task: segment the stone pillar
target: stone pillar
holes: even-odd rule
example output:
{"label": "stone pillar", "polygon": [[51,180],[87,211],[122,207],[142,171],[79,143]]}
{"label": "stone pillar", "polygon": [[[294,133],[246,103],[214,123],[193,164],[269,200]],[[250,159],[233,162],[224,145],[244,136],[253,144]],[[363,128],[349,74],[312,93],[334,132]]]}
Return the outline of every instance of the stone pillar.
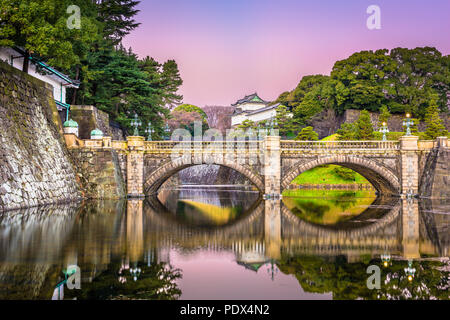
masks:
{"label": "stone pillar", "polygon": [[139,261],[143,255],[144,251],[143,221],[143,200],[132,199],[127,201],[127,225],[127,235],[126,233],[128,258],[133,262]]}
{"label": "stone pillar", "polygon": [[271,198],[279,198],[281,195],[281,159],[280,136],[266,136],[264,142],[264,159],[263,170],[265,185],[265,196]]}
{"label": "stone pillar", "polygon": [[128,150],[127,161],[127,193],[129,198],[136,198],[145,197],[143,192],[144,176],[144,137],[138,136],[128,136],[127,139]]}
{"label": "stone pillar", "polygon": [[444,136],[443,137],[439,137],[435,138],[437,139],[437,147],[440,148],[444,148],[449,146],[448,143],[448,137]]}
{"label": "stone pillar", "polygon": [[413,259],[420,258],[419,243],[419,213],[418,202],[414,199],[402,199],[402,237],[403,257],[407,259]]}
{"label": "stone pillar", "polygon": [[265,253],[266,257],[273,259],[279,259],[281,256],[281,200],[265,200],[265,218],[264,222],[265,230],[264,234],[265,238]]}
{"label": "stone pillar", "polygon": [[418,136],[401,136],[400,139],[401,167],[401,196],[406,196],[407,194],[418,195],[419,173],[418,140]]}

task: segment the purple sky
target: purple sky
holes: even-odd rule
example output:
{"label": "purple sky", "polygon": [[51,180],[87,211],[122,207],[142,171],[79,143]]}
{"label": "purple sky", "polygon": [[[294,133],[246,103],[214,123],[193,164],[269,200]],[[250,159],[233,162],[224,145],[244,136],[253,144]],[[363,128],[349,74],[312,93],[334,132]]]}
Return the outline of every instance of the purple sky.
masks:
{"label": "purple sky", "polygon": [[[445,55],[450,54],[450,0],[385,0],[347,0],[343,1],[329,0],[280,0],[276,1],[256,0],[167,0],[161,1],[143,0],[139,6],[140,12],[136,19],[143,24],[124,39],[124,45],[132,48],[141,57],[148,55],[162,62],[172,58],[177,61],[184,83],[180,90],[185,102],[200,106],[209,105],[229,105],[245,95],[256,91],[264,100],[275,100],[282,91],[292,90],[305,74],[329,74],[335,61],[345,59],[355,51],[400,47],[434,46]],[[369,30],[366,26],[366,21],[369,16],[366,12],[367,7],[374,4],[381,8],[381,30]]]}

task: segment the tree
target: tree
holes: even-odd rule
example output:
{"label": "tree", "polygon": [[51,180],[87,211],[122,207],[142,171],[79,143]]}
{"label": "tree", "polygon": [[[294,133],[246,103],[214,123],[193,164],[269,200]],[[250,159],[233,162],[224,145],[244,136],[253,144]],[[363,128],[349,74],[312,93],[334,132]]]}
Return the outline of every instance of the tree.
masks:
{"label": "tree", "polygon": [[313,129],[313,127],[309,126],[304,128],[299,132],[299,133],[295,139],[295,140],[306,141],[317,141],[318,139],[318,135]]}
{"label": "tree", "polygon": [[293,109],[299,105],[303,100],[306,94],[316,87],[329,80],[329,76],[321,75],[309,75],[303,77],[295,89],[290,92],[285,92],[280,95],[276,101],[286,106],[290,109]]}
{"label": "tree", "polygon": [[171,108],[176,105],[181,103],[183,96],[176,93],[183,82],[180,76],[177,64],[174,60],[169,60],[163,64],[163,70],[161,75],[163,88],[164,88],[164,92],[163,99],[165,106]]}
{"label": "tree", "polygon": [[426,110],[425,121],[426,124],[425,137],[427,139],[433,140],[440,136],[444,136],[448,135],[448,132],[443,124],[442,120],[439,115],[439,110],[436,102],[433,98]]}
{"label": "tree", "polygon": [[73,65],[79,65],[82,55],[86,53],[86,46],[89,46],[96,37],[97,31],[97,27],[94,20],[85,16],[81,17],[81,29],[74,28],[70,29],[66,26],[69,15],[65,10],[72,4],[79,5],[85,7],[90,4],[80,0],[23,0],[19,2],[12,0],[0,0],[0,46],[12,47],[16,46],[21,48],[25,51],[22,70],[28,73],[29,59],[32,56],[46,60],[50,65],[64,69],[68,69]]}
{"label": "tree", "polygon": [[242,123],[237,126],[238,129],[241,129],[245,131],[245,130],[250,129],[256,129],[256,124],[252,121],[248,119],[245,119]]}
{"label": "tree", "polygon": [[381,127],[385,122],[386,126],[388,125],[388,121],[391,116],[391,115],[387,106],[385,105],[383,105],[380,109],[379,121],[378,126]]}
{"label": "tree", "polygon": [[95,53],[91,56],[92,62],[90,67],[94,74],[94,78],[85,95],[85,99],[88,104],[93,104],[100,109],[110,114],[114,120],[118,121],[123,126],[130,129],[130,121],[133,117],[135,113],[138,115],[143,124],[140,134],[144,134],[144,129],[148,122],[151,122],[157,134],[162,133],[163,119],[168,112],[162,105],[162,90],[156,74],[154,62],[148,59],[141,62],[137,59],[136,55],[120,46],[118,51],[107,47],[103,50]]}
{"label": "tree", "polygon": [[338,134],[337,140],[342,141],[348,141],[355,140],[356,132],[355,127],[353,124],[347,123],[343,123],[340,128],[340,129],[337,130],[337,134]]}
{"label": "tree", "polygon": [[298,130],[298,126],[294,121],[292,113],[289,112],[286,106],[282,105],[279,105],[276,109],[276,113],[275,117],[277,125],[273,127],[279,130],[280,137],[281,136],[293,136],[296,131]]}
{"label": "tree", "polygon": [[124,36],[128,35],[131,31],[137,28],[140,24],[135,21],[134,16],[140,11],[134,8],[140,3],[140,1],[126,0],[100,0],[96,1],[98,8],[98,19],[103,25],[103,34],[105,38],[109,40],[115,45],[119,44]]}
{"label": "tree", "polygon": [[194,122],[197,121],[202,123],[202,128],[203,132],[209,128],[206,113],[200,108],[194,105],[188,104],[182,104],[174,109],[171,113],[171,119],[169,123],[172,129],[180,128],[184,128],[190,131],[193,136],[194,133]]}
{"label": "tree", "polygon": [[371,140],[374,138],[374,134],[373,127],[371,121],[370,113],[366,110],[361,111],[361,112],[359,117],[355,124],[355,138],[358,140]]}

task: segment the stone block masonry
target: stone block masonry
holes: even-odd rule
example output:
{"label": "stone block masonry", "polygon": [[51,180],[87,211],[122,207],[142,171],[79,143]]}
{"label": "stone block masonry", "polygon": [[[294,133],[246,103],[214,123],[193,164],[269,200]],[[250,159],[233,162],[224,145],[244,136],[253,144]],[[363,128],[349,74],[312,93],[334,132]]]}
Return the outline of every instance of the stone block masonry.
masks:
{"label": "stone block masonry", "polygon": [[51,87],[43,82],[7,65],[6,63],[0,62],[0,211],[56,203],[73,201],[81,198],[79,187],[76,181],[75,174],[69,153],[65,145],[63,138],[61,121],[54,101]]}
{"label": "stone block masonry", "polygon": [[84,197],[92,199],[118,199],[126,197],[126,185],[125,185],[120,164],[122,155],[115,150],[107,149],[84,148],[69,149],[75,161],[77,175],[77,179],[80,183],[82,187],[82,192]]}

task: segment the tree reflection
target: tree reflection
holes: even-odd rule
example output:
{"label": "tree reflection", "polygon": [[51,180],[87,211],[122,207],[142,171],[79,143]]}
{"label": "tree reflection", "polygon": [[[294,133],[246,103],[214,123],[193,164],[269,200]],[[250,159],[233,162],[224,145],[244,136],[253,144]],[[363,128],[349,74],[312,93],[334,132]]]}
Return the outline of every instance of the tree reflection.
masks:
{"label": "tree reflection", "polygon": [[128,268],[124,268],[123,263],[111,263],[108,269],[100,273],[92,282],[86,283],[82,282],[81,290],[66,290],[65,297],[69,299],[92,300],[126,300],[131,299],[140,300],[174,300],[179,298],[181,291],[178,287],[176,280],[182,277],[181,270],[173,268],[171,265],[163,262],[155,263],[149,266],[142,263],[135,264],[134,268],[140,268],[140,274],[136,277]]}
{"label": "tree reflection", "polygon": [[[408,281],[404,269],[407,265],[406,261],[393,261],[391,265],[383,269],[381,259],[374,259],[349,264],[344,256],[339,256],[335,258],[314,256],[298,256],[296,257],[283,257],[278,263],[278,267],[284,274],[294,274],[305,292],[320,293],[332,293],[335,300],[345,299],[349,300],[358,299],[442,299],[449,300],[450,280],[450,262],[432,261],[426,261],[414,262],[414,266],[417,270],[416,275],[412,282]],[[381,270],[381,290],[371,290],[367,288],[366,281],[369,276],[366,272],[368,266],[373,264],[380,266]]]}

